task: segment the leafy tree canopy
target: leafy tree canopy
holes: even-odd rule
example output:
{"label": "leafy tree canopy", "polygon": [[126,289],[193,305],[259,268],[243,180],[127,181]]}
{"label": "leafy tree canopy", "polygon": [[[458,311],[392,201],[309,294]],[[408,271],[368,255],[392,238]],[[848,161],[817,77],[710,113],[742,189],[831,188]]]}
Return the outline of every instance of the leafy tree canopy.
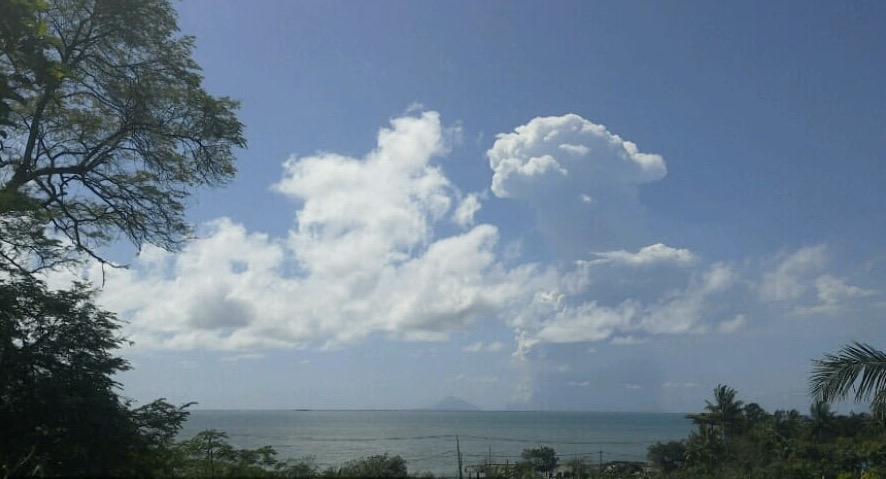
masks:
{"label": "leafy tree canopy", "polygon": [[875,409],[882,410],[886,407],[886,353],[864,343],[854,342],[842,348],[837,354],[826,354],[823,359],[814,361],[814,367],[810,380],[810,392],[818,401],[827,402],[844,399],[850,396],[857,402],[871,400]]}
{"label": "leafy tree canopy", "polygon": [[398,455],[390,456],[386,453],[379,455],[374,455],[351,461],[345,464],[339,475],[344,477],[377,478],[404,478],[408,477],[407,465],[405,459]]}
{"label": "leafy tree canopy", "polygon": [[[199,66],[192,60],[193,38],[179,35],[176,14],[167,0],[0,0],[0,432],[0,466],[3,475],[171,476],[180,462],[174,439],[188,413],[162,399],[136,409],[119,395],[114,376],[130,366],[113,353],[123,344],[116,316],[95,306],[90,286],[76,283],[66,290],[52,290],[33,273],[87,256],[105,262],[98,248],[121,237],[140,247],[147,243],[174,250],[189,236],[183,206],[194,186],[222,184],[235,174],[233,150],[245,146],[235,100],[210,95],[203,89]],[[261,462],[270,451],[258,451],[256,458],[239,459]]]}
{"label": "leafy tree canopy", "polygon": [[11,280],[0,279],[0,424],[4,425],[0,439],[0,463],[4,476],[39,474],[44,475],[142,475],[151,473],[161,466],[157,459],[160,452],[170,446],[186,415],[184,408],[177,408],[161,400],[134,410],[118,396],[113,375],[130,367],[126,361],[111,354],[124,342],[117,333],[119,324],[113,314],[101,310],[92,303],[92,293],[85,285],[75,284],[70,290],[54,291],[47,289],[45,284],[28,275]]}
{"label": "leafy tree canopy", "polygon": [[557,467],[559,459],[556,452],[552,447],[544,446],[539,448],[525,449],[522,451],[521,456],[523,460],[531,464],[534,470],[541,473],[546,473],[550,475]]}
{"label": "leafy tree canopy", "polygon": [[153,244],[174,250],[190,233],[183,216],[184,203],[194,186],[223,184],[235,173],[233,149],[245,146],[241,122],[234,116],[239,104],[227,97],[214,97],[203,89],[199,66],[192,60],[194,38],[179,35],[176,14],[167,0],[53,0],[43,3],[15,0],[3,3],[0,39],[0,113],[5,137],[0,145],[0,267],[32,271],[84,253],[102,261],[98,247],[123,236],[138,246]]}
{"label": "leafy tree canopy", "polygon": [[[876,417],[868,414],[839,415],[830,411],[827,403],[816,401],[811,406],[807,417],[795,410],[767,412],[756,403],[745,404],[738,400],[735,390],[719,385],[714,391],[714,401],[706,401],[705,412],[689,416],[697,426],[697,430],[681,441],[654,444],[648,448],[648,459],[654,471],[650,477],[682,479],[709,477],[735,479],[751,477],[763,479],[806,478],[812,477],[832,479],[885,478],[886,474],[886,430]],[[728,446],[725,440],[726,430],[729,435]],[[741,418],[734,423],[731,418]]]}

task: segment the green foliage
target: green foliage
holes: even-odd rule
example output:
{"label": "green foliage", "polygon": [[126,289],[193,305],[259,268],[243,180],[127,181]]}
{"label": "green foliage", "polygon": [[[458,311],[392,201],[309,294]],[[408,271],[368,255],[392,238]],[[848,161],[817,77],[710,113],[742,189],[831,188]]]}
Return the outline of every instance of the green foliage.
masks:
{"label": "green foliage", "polygon": [[826,354],[824,359],[814,361],[814,367],[810,380],[810,391],[818,401],[827,402],[844,399],[852,394],[856,402],[871,400],[876,408],[886,406],[886,352],[878,350],[869,345],[858,342],[843,347],[837,354]]}
{"label": "green foliage", "polygon": [[739,478],[751,477],[765,479],[798,478],[876,477],[886,471],[886,431],[877,424],[876,416],[865,414],[835,415],[824,402],[813,402],[809,416],[803,416],[795,410],[768,413],[755,403],[742,406],[733,390],[720,386],[714,391],[715,401],[706,401],[705,412],[689,416],[695,421],[697,428],[685,441],[655,444],[649,448],[648,457],[660,478],[687,478],[706,477]]}
{"label": "green foliage", "polygon": [[3,141],[8,137],[7,128],[11,125],[10,116],[15,105],[25,101],[19,90],[31,84],[27,75],[22,74],[21,70],[39,70],[48,63],[43,55],[41,44],[45,39],[48,28],[47,24],[40,20],[38,13],[48,7],[44,2],[30,0],[7,0],[0,3],[0,151],[2,151]]}
{"label": "green foliage", "polygon": [[668,473],[682,469],[686,461],[686,446],[684,441],[671,441],[666,443],[658,442],[650,446],[648,449],[647,457],[651,464],[664,473]]}
{"label": "green foliage", "polygon": [[212,429],[203,431],[190,439],[179,443],[176,447],[178,453],[177,462],[173,465],[176,476],[193,477],[311,477],[316,474],[316,467],[307,462],[279,462],[276,458],[276,451],[268,445],[257,449],[237,449],[230,444],[226,433]]}
{"label": "green foliage", "polygon": [[[75,283],[68,290],[51,290],[33,274],[88,255],[105,262],[95,248],[123,236],[139,247],[150,243],[172,250],[188,237],[188,228],[183,218],[184,203],[194,186],[222,184],[234,175],[233,150],[244,145],[242,126],[235,116],[237,103],[228,98],[211,96],[203,88],[198,65],[192,60],[193,38],[179,36],[175,11],[167,0],[0,0],[0,465],[4,477],[25,475],[140,476],[174,476],[187,462],[187,454],[173,441],[188,413],[162,399],[135,409],[119,397],[114,376],[130,366],[113,352],[123,344],[116,316],[95,306],[89,286]],[[273,449],[222,452],[224,466],[239,475],[273,466],[299,472],[298,465],[273,461]]]}
{"label": "green foliage", "polygon": [[[106,471],[111,465],[97,463],[120,451],[120,435],[125,433],[126,412],[115,396],[112,375],[129,367],[124,360],[111,356],[109,351],[118,347],[122,341],[114,334],[118,327],[110,313],[100,311],[89,301],[91,293],[82,285],[76,285],[69,291],[52,292],[41,282],[25,276],[17,281],[0,280],[0,363],[0,416],[4,425],[0,449],[6,474],[29,471],[51,474]],[[85,460],[95,454],[95,462]]]}
{"label": "green foliage", "polygon": [[390,456],[386,453],[381,455],[374,455],[359,459],[350,461],[345,464],[340,471],[339,476],[348,477],[377,478],[404,478],[408,477],[407,465],[405,459],[398,455]]}
{"label": "green foliage", "polygon": [[300,459],[290,459],[283,461],[277,459],[277,453],[272,446],[266,446],[255,449],[239,449],[228,443],[228,435],[224,432],[213,429],[208,429],[199,433],[191,438],[177,443],[171,447],[171,455],[170,468],[166,470],[164,475],[178,477],[271,477],[287,479],[314,478],[320,476],[319,468],[313,456],[307,456]]}
{"label": "green foliage", "polygon": [[289,479],[309,478],[318,477],[319,473],[319,468],[316,463],[315,456],[309,455],[297,460],[292,459],[279,463],[276,467],[276,473],[278,477]]}
{"label": "green foliage", "polygon": [[159,458],[170,445],[186,415],[183,408],[177,408],[161,400],[134,410],[119,399],[113,375],[129,368],[126,361],[111,354],[124,342],[117,334],[119,324],[113,314],[97,308],[92,301],[93,292],[82,284],[74,284],[70,290],[50,291],[44,283],[28,275],[0,280],[0,424],[4,425],[0,440],[0,462],[4,475],[148,475],[162,467],[163,461]]}
{"label": "green foliage", "polygon": [[[0,150],[0,194],[22,198],[14,204],[39,205],[40,216],[31,208],[13,208],[10,201],[1,199],[0,266],[28,271],[72,258],[71,251],[63,248],[33,249],[33,242],[20,241],[23,231],[40,231],[50,225],[72,245],[74,251],[102,259],[95,248],[122,236],[139,246],[151,244],[174,249],[190,234],[184,219],[184,202],[194,186],[223,184],[234,175],[233,150],[245,145],[241,125],[235,115],[238,104],[229,98],[212,96],[203,89],[199,66],[192,60],[194,38],[178,36],[176,13],[167,0],[51,0],[41,9],[33,2],[18,0],[2,4],[10,16],[4,16],[0,57],[0,95],[4,108],[0,113],[7,139]],[[20,232],[11,237],[6,230]]]}
{"label": "green foliage", "polygon": [[186,409],[194,403],[189,403],[182,406],[174,406],[162,398],[130,411],[130,418],[135,427],[137,438],[136,445],[130,458],[132,469],[140,471],[148,471],[150,476],[173,476],[180,461],[180,456],[177,450],[175,439],[188,415]]}
{"label": "green foliage", "polygon": [[591,477],[591,467],[581,458],[576,457],[567,461],[564,465],[566,466],[570,478],[575,479],[586,479]]}
{"label": "green foliage", "polygon": [[531,465],[532,470],[544,474],[551,475],[557,467],[559,459],[556,452],[553,448],[546,446],[538,448],[524,449],[521,454],[522,461]]}
{"label": "green foliage", "polygon": [[536,474],[537,473],[532,462],[524,460],[525,461],[518,461],[514,466],[511,472],[512,472],[514,479],[533,479],[537,477]]}

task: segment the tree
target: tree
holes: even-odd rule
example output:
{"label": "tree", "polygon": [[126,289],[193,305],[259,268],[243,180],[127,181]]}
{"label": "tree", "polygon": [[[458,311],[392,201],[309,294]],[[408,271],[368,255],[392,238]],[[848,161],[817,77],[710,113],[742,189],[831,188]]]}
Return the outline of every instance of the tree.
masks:
{"label": "tree", "polygon": [[886,406],[886,353],[861,342],[855,342],[845,346],[836,354],[825,354],[824,359],[813,361],[814,367],[810,379],[810,393],[816,400],[828,403],[844,399],[852,394],[856,402],[871,400],[874,409]]}
{"label": "tree", "polygon": [[540,473],[551,475],[557,467],[559,459],[556,452],[553,448],[544,445],[543,447],[530,449],[524,449],[521,454],[523,460],[531,464],[534,470]]}
{"label": "tree", "polygon": [[226,433],[213,429],[202,431],[192,438],[178,444],[179,455],[174,474],[190,477],[296,477],[307,472],[309,477],[316,472],[316,466],[312,465],[310,457],[298,462],[291,461],[282,463],[276,460],[276,452],[270,445],[255,449],[237,449],[230,444]]}
{"label": "tree", "polygon": [[686,460],[687,451],[685,441],[670,441],[666,443],[657,442],[649,447],[647,451],[647,459],[660,471],[666,473],[673,472],[684,468]]}
{"label": "tree", "polygon": [[[41,6],[38,2],[27,0],[8,0],[0,3],[0,59],[9,64],[21,64],[30,58],[32,66],[40,63],[33,61],[33,54],[40,54],[40,49],[34,47],[39,43],[39,39],[45,34],[46,26],[38,20],[37,13]],[[0,69],[0,148],[2,148],[2,141],[7,137],[6,128],[9,124],[9,119],[14,103],[23,101],[23,97],[17,93],[22,83],[27,81],[27,76],[17,75],[12,70]]]}
{"label": "tree", "polygon": [[113,376],[129,368],[128,362],[111,354],[124,342],[118,334],[119,324],[113,314],[97,308],[92,301],[92,291],[82,284],[74,284],[70,290],[53,291],[29,275],[14,280],[0,279],[0,422],[3,432],[0,436],[0,462],[4,475],[150,475],[156,471],[157,455],[170,445],[186,414],[182,408],[175,408],[162,400],[134,410],[118,397]]}
{"label": "tree", "polygon": [[153,476],[173,474],[176,457],[172,441],[188,413],[161,400],[136,409],[119,397],[114,375],[129,368],[128,363],[112,353],[124,343],[116,316],[95,306],[90,286],[76,283],[66,290],[51,290],[33,273],[87,256],[105,262],[98,248],[123,236],[139,247],[149,243],[168,249],[177,249],[190,233],[183,217],[184,203],[194,186],[222,184],[234,175],[233,150],[244,145],[242,126],[235,116],[237,103],[225,97],[214,98],[203,89],[198,65],[192,60],[193,38],[179,36],[176,15],[168,0],[3,0],[0,4],[0,432],[0,464],[4,476],[27,475]]}
{"label": "tree", "polygon": [[568,475],[573,479],[577,479],[588,478],[590,474],[588,465],[583,458],[576,457],[567,461],[565,465],[567,466],[568,470]]}
{"label": "tree", "polygon": [[339,474],[340,476],[349,477],[372,478],[405,478],[409,476],[405,459],[398,455],[390,456],[386,453],[381,455],[374,455],[363,458],[350,461],[344,465]]}
{"label": "tree", "polygon": [[136,439],[135,446],[131,452],[129,468],[133,471],[146,471],[151,476],[169,477],[174,475],[180,462],[180,455],[175,440],[189,414],[186,409],[196,403],[188,403],[181,406],[174,406],[162,398],[132,410],[130,403],[126,402]]}
{"label": "tree", "polygon": [[[233,149],[245,146],[241,124],[235,116],[238,103],[226,97],[214,97],[204,90],[198,65],[192,60],[194,38],[178,36],[176,15],[168,0],[51,0],[45,8],[27,10],[28,3],[16,0],[10,6],[24,5],[15,17],[21,20],[4,32],[0,63],[7,136],[0,153],[0,267],[28,271],[55,265],[81,253],[105,262],[98,248],[122,236],[139,247],[151,243],[170,250],[179,247],[190,233],[183,216],[185,200],[195,186],[224,184],[235,173]],[[48,226],[55,236],[45,234]]]}
{"label": "tree", "polygon": [[[711,429],[715,427],[719,429],[719,433],[725,450],[728,454],[728,439],[730,435],[740,429],[744,420],[742,412],[743,401],[736,400],[737,391],[725,385],[719,385],[714,390],[714,402],[706,401],[705,413],[697,414],[688,416],[701,427],[705,427]],[[707,437],[713,437],[712,430],[707,431]]]}
{"label": "tree", "polygon": [[[103,471],[104,465],[81,463],[79,457],[109,447],[98,458],[107,458],[109,452],[117,450],[119,425],[125,416],[124,409],[114,393],[112,375],[129,367],[123,359],[111,357],[108,351],[118,348],[122,340],[115,334],[118,327],[109,313],[101,312],[89,302],[89,294],[83,285],[76,285],[69,291],[49,292],[41,282],[25,276],[17,281],[0,281],[0,383],[0,416],[4,431],[0,448],[4,472],[37,471],[45,474],[84,473],[94,466]],[[106,438],[109,444],[95,444]]]}
{"label": "tree", "polygon": [[320,476],[319,468],[316,463],[316,459],[313,455],[309,455],[297,460],[293,459],[289,459],[280,463],[276,467],[276,471],[279,476],[285,478],[297,479],[302,478],[314,478]]}
{"label": "tree", "polygon": [[753,402],[744,406],[742,411],[744,416],[745,428],[751,429],[766,422],[769,418],[768,414],[758,403]]}
{"label": "tree", "polygon": [[810,415],[809,430],[810,434],[815,440],[819,442],[827,435],[833,432],[835,419],[834,414],[831,410],[828,403],[820,401],[815,401],[810,407]]}

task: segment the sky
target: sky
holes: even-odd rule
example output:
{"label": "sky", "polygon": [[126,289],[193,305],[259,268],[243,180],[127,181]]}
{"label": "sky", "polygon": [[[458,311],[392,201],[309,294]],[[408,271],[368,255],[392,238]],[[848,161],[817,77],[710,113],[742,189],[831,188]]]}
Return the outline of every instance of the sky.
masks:
{"label": "sky", "polygon": [[[160,397],[209,409],[392,409],[425,407],[454,395],[486,409],[688,412],[700,410],[718,383],[736,388],[740,399],[766,407],[808,409],[808,377],[813,361],[855,339],[886,348],[886,223],[882,209],[886,202],[886,99],[882,88],[886,65],[886,4],[874,1],[619,2],[571,1],[404,2],[191,0],[176,4],[182,33],[197,37],[196,55],[210,93],[238,98],[249,147],[238,152],[238,177],[224,188],[195,191],[187,211],[198,237],[180,252],[115,250],[128,269],[107,271],[100,301],[127,322],[123,332],[135,343],[122,352],[134,369],[120,376],[124,394],[141,403]],[[98,279],[95,267],[82,275]]]}

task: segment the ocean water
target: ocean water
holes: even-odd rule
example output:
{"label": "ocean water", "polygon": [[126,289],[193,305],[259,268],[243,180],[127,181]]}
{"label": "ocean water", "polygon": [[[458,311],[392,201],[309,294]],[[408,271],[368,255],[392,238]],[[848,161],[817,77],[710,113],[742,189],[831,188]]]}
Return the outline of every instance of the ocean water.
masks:
{"label": "ocean water", "polygon": [[410,473],[430,472],[437,476],[455,477],[458,470],[457,441],[464,465],[479,464],[489,460],[494,463],[515,463],[524,448],[550,446],[556,450],[562,463],[576,457],[596,465],[602,456],[604,462],[619,460],[645,460],[647,447],[654,442],[685,438],[694,427],[682,414],[578,412],[402,411],[196,410],[192,412],[181,433],[182,438],[188,438],[205,429],[216,429],[226,432],[232,445],[242,448],[254,448],[269,445],[276,449],[280,458],[299,458],[311,454],[319,466],[339,468],[345,461],[375,454],[398,454],[406,460]]}

